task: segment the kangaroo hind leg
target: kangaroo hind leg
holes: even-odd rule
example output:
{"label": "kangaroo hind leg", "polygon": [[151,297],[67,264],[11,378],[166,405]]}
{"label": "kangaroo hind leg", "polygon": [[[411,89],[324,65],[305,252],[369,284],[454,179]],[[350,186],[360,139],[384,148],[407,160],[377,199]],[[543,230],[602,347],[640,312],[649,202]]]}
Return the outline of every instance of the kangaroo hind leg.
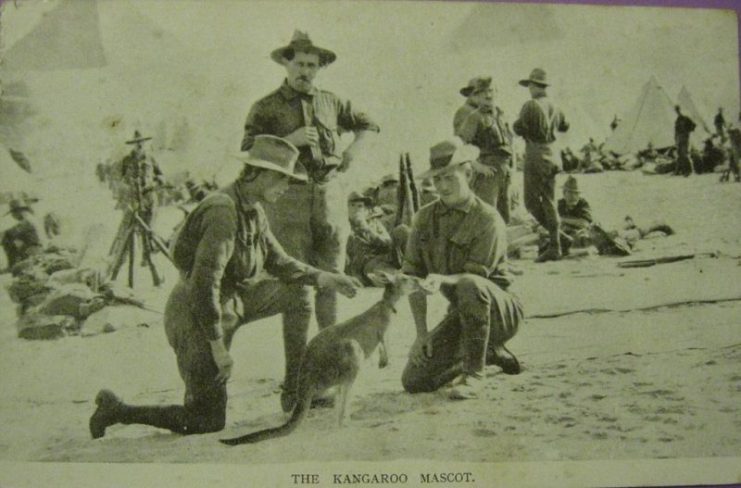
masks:
{"label": "kangaroo hind leg", "polygon": [[344,342],[341,347],[341,353],[338,366],[339,372],[338,378],[339,402],[337,405],[337,422],[339,426],[343,425],[347,404],[352,387],[359,371],[361,362],[364,357],[364,352],[356,340],[350,340]]}

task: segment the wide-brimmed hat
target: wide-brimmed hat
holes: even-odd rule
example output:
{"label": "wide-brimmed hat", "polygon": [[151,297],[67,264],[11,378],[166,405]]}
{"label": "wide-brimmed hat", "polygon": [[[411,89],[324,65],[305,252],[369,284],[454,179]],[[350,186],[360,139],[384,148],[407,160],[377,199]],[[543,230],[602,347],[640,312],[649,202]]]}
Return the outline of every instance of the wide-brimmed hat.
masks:
{"label": "wide-brimmed hat", "polygon": [[580,191],[579,188],[577,179],[573,176],[569,176],[566,180],[563,186],[564,191],[569,191],[578,193]]}
{"label": "wide-brimmed hat", "polygon": [[381,179],[378,186],[384,186],[389,183],[399,183],[399,177],[394,173],[390,173],[385,175],[381,178]]}
{"label": "wide-brimmed hat", "polygon": [[296,165],[297,159],[299,155],[299,151],[295,146],[285,139],[271,135],[259,135],[254,138],[254,142],[252,146],[248,151],[240,153],[236,156],[240,161],[252,166],[279,172],[299,181],[307,181],[307,176],[303,170],[301,165]]}
{"label": "wide-brimmed hat", "polygon": [[548,85],[546,73],[543,69],[539,68],[534,68],[531,72],[529,78],[518,81],[521,86],[528,86],[530,83],[544,87],[550,86]]}
{"label": "wide-brimmed hat", "polygon": [[127,144],[138,144],[152,139],[152,137],[142,137],[141,133],[137,130],[135,130],[134,137],[134,138],[130,140],[125,142]]}
{"label": "wide-brimmed hat", "polygon": [[436,144],[430,148],[430,169],[418,176],[421,179],[430,178],[443,171],[466,162],[472,162],[476,161],[479,155],[479,149],[472,145],[464,143],[460,138],[455,137]]}
{"label": "wide-brimmed hat", "polygon": [[468,85],[464,87],[459,90],[460,94],[466,97],[491,88],[492,78],[490,77],[476,77],[469,80]]}
{"label": "wide-brimmed hat", "polygon": [[28,202],[24,200],[18,199],[12,199],[9,203],[9,210],[3,215],[6,215],[24,210],[33,212],[33,211]]}
{"label": "wide-brimmed hat", "polygon": [[349,194],[348,198],[348,202],[362,201],[365,205],[369,206],[373,204],[373,199],[369,196],[357,191],[354,191]]}
{"label": "wide-brimmed hat", "polygon": [[283,65],[287,60],[286,55],[287,51],[297,52],[306,52],[315,53],[319,55],[320,66],[327,66],[336,60],[336,55],[333,51],[314,45],[307,33],[295,29],[292,39],[289,44],[274,50],[271,54],[271,59],[277,63]]}

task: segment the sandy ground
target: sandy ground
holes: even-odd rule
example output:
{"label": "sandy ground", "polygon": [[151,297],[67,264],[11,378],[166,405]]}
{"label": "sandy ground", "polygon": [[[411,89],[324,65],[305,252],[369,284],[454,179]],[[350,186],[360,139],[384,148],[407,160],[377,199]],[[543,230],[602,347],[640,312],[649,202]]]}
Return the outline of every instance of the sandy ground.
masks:
{"label": "sandy ground", "polygon": [[[641,269],[618,269],[616,259],[596,257],[538,265],[523,261],[515,262],[523,272],[515,286],[530,316],[566,313],[554,318],[529,318],[509,345],[525,367],[519,376],[505,376],[495,368],[487,371],[486,398],[461,402],[449,401],[442,392],[414,395],[403,393],[399,378],[415,333],[407,304],[401,303],[387,338],[391,358],[389,368],[378,370],[375,356],[367,362],[355,386],[345,428],[336,428],[334,412],[316,409],[293,435],[254,446],[226,448],[215,440],[282,423],[277,393],[283,366],[279,321],[276,317],[245,326],[236,337],[232,353],[236,363],[231,381],[226,430],[222,433],[188,437],[139,426],[114,426],[102,440],[90,440],[87,425],[96,391],[108,387],[133,404],[161,404],[181,401],[182,387],[158,314],[141,311],[131,315],[129,326],[110,334],[32,342],[15,338],[13,309],[5,292],[0,295],[0,419],[0,461],[28,461],[180,463],[263,463],[313,461],[388,461],[404,459],[451,460],[479,462],[736,457],[741,455],[741,323],[741,216],[741,184],[718,184],[716,175],[682,178],[623,173],[579,176],[583,191],[604,226],[615,228],[628,213],[640,224],[660,217],[674,227],[678,234],[665,239],[642,241],[632,259],[689,252],[719,251],[719,255]],[[380,297],[380,289],[366,289],[354,301],[342,301],[342,318],[359,313]],[[174,273],[163,261],[169,280],[162,290],[142,290],[152,308],[161,310]],[[436,298],[430,314],[439,318],[445,307],[444,298]]]}

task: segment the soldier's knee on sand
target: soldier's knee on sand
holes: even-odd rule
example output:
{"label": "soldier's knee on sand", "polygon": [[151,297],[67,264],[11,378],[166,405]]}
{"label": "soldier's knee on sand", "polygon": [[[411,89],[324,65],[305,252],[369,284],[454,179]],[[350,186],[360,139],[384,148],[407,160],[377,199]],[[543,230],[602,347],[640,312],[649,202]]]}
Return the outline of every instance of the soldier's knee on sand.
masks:
{"label": "soldier's knee on sand", "polygon": [[413,366],[410,361],[405,368],[402,374],[401,380],[404,390],[408,393],[422,393],[435,391],[435,389],[429,380],[420,376],[420,368]]}
{"label": "soldier's knee on sand", "polygon": [[483,282],[484,278],[471,274],[466,274],[457,282],[455,289],[455,294],[459,305],[465,308],[466,304],[473,304],[488,303],[488,297]]}

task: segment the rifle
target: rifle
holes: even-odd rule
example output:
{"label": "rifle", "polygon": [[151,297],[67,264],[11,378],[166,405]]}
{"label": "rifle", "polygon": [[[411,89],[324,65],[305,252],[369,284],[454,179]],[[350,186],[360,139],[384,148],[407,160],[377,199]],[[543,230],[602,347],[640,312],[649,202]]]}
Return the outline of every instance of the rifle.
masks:
{"label": "rifle", "polygon": [[415,182],[412,168],[409,154],[408,151],[405,155],[405,164],[407,176],[408,180],[412,204],[413,213],[415,213],[419,210],[420,206],[420,195]]}
{"label": "rifle", "polygon": [[397,190],[397,210],[395,222],[395,226],[401,225],[403,221],[403,215],[405,206],[406,198],[405,185],[406,187],[406,175],[404,162],[403,155],[400,155],[399,166],[399,186]]}
{"label": "rifle", "polygon": [[705,252],[707,253],[692,254],[668,256],[655,258],[619,262],[617,267],[625,268],[648,267],[660,264],[672,263],[675,262],[692,259],[698,257],[718,257],[718,253],[714,252]]}
{"label": "rifle", "polygon": [[[315,127],[313,116],[313,109],[312,102],[301,98],[302,113],[304,122],[307,127]],[[316,168],[322,168],[324,163],[324,159],[320,146],[311,144],[309,146],[313,163]]]}

